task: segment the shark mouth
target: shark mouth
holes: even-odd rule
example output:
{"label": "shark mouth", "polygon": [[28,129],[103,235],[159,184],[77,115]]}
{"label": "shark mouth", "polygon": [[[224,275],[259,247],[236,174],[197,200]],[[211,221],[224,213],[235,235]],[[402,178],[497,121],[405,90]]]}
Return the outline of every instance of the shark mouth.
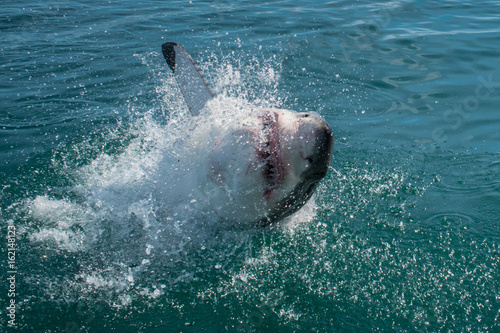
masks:
{"label": "shark mouth", "polygon": [[284,177],[284,165],[281,156],[279,135],[277,125],[279,114],[269,111],[263,114],[260,118],[262,121],[262,125],[260,133],[261,143],[256,150],[256,154],[259,161],[258,167],[261,171],[266,183],[264,194],[264,199],[269,200],[274,190],[279,188],[283,181]]}

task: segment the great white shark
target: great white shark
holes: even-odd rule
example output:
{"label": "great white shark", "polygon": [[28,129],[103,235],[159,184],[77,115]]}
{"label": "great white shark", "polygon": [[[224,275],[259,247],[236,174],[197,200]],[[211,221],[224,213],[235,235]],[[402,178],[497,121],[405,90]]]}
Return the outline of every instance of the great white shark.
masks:
{"label": "great white shark", "polygon": [[[204,195],[210,206],[221,218],[238,222],[265,225],[282,220],[297,211],[308,202],[320,182],[328,172],[333,150],[334,138],[330,125],[315,112],[300,113],[291,110],[256,107],[245,121],[225,122],[233,125],[216,128],[212,132],[211,139],[204,143],[205,148],[200,163],[199,189]],[[197,117],[208,108],[212,107],[211,102],[214,96],[192,58],[182,46],[173,42],[168,42],[162,45],[162,52],[168,65],[172,71],[193,117]]]}

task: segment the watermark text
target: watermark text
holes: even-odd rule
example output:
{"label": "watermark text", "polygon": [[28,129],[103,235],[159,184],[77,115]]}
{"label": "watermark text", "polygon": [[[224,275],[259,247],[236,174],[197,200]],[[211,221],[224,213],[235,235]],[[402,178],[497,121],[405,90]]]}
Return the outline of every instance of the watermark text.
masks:
{"label": "watermark text", "polygon": [[17,246],[16,229],[14,225],[9,225],[7,231],[7,284],[8,288],[7,295],[7,303],[8,303],[6,307],[9,327],[16,327],[16,313],[17,309],[16,300],[17,286],[16,282],[17,274],[17,267],[16,260],[17,250]]}

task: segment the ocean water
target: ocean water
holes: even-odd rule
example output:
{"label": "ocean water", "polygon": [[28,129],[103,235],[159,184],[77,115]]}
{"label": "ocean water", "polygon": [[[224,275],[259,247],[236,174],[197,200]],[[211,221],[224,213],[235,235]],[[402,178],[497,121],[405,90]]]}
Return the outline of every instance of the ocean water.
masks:
{"label": "ocean water", "polygon": [[[224,1],[7,1],[0,12],[0,149],[1,247],[0,332],[356,332],[379,331],[416,332],[500,332],[500,4],[496,1]],[[186,195],[191,185],[188,166],[175,163],[190,154],[181,144],[189,137],[194,125],[160,49],[165,41],[179,42],[190,52],[211,87],[225,105],[245,106],[251,104],[319,112],[332,127],[336,139],[331,168],[311,202],[288,220],[264,229],[221,221]]]}

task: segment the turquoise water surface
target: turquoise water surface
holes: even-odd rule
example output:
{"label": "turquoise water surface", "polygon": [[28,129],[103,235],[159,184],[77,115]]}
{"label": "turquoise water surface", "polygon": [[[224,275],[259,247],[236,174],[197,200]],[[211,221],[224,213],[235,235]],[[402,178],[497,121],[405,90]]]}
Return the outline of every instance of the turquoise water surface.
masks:
{"label": "turquoise water surface", "polygon": [[[212,1],[6,1],[0,14],[0,146],[1,250],[0,331],[5,332],[430,332],[499,332],[500,328],[500,5],[498,1]],[[288,221],[264,229],[220,221],[209,212],[200,210],[196,200],[170,204],[185,189],[174,186],[178,170],[164,156],[181,154],[176,145],[188,135],[191,122],[161,50],[162,42],[177,41],[191,53],[215,94],[234,100],[321,114],[331,126],[336,138],[331,168],[311,203]]]}

